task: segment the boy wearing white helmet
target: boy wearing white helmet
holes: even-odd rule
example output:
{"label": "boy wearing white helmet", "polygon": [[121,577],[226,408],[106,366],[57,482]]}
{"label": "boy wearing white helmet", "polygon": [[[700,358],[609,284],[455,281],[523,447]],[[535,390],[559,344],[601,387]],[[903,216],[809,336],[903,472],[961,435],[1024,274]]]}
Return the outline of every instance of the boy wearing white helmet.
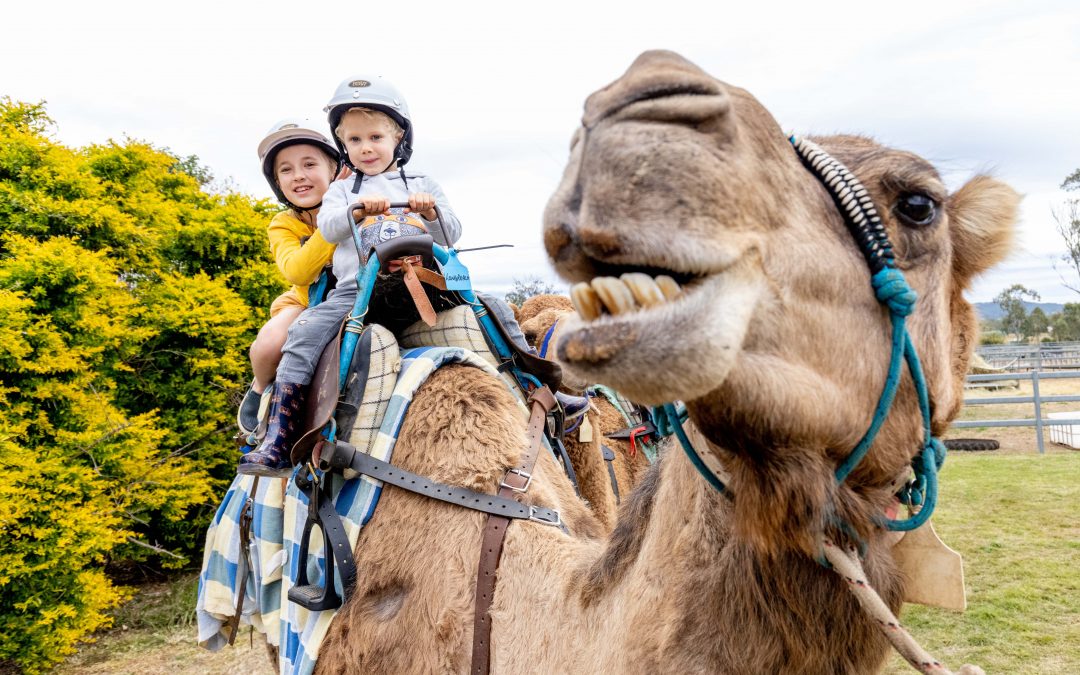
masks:
{"label": "boy wearing white helmet", "polygon": [[263,392],[274,379],[289,326],[308,305],[308,287],[332,258],[335,246],[326,241],[317,228],[316,218],[328,187],[338,173],[341,156],[334,144],[305,120],[282,120],[273,126],[259,144],[258,153],[264,175],[277,198],[287,209],[275,215],[268,228],[270,250],[280,271],[292,287],[273,301],[270,308],[271,319],[264,324],[250,349],[250,356],[254,378],[240,406],[237,422],[245,437],[254,431],[259,421],[258,413]]}

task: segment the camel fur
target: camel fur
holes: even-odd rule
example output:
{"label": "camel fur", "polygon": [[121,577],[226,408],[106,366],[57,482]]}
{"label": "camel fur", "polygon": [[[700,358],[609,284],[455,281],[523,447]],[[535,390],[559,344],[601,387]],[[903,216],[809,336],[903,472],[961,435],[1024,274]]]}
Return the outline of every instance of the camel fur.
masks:
{"label": "camel fur", "polygon": [[[845,541],[835,518],[848,522],[866,545],[864,568],[890,608],[898,609],[903,585],[876,517],[885,510],[922,438],[913,388],[905,375],[892,412],[865,460],[841,486],[832,473],[865,431],[883,383],[888,359],[888,316],[873,296],[866,267],[829,195],[798,160],[775,119],[745,91],[723,83],[671,52],[647,52],[616,82],[589,97],[564,176],[544,214],[545,247],[560,275],[579,283],[628,271],[669,274],[681,284],[683,294],[663,305],[571,324],[559,340],[559,361],[582,381],[601,382],[648,404],[680,399],[730,476],[731,501],[706,484],[682,452],[667,451],[628,498],[610,535],[577,497],[552,458],[543,453],[525,500],[560,510],[570,531],[519,521],[508,528],[492,610],[492,671],[498,673],[871,673],[881,668],[888,644],[834,574],[813,560],[822,535]],[[470,665],[474,583],[483,515],[388,488],[356,548],[359,577],[354,595],[339,613],[319,654],[317,673],[465,673]],[[950,196],[931,165],[910,153],[885,148],[866,138],[835,136],[818,140],[865,182],[887,225],[902,270],[921,297],[908,323],[931,389],[934,433],[941,433],[956,414],[977,326],[962,290],[1008,251],[1019,197],[993,178],[978,177]],[[417,394],[395,453],[395,463],[440,481],[494,493],[500,477],[525,448],[524,425],[503,385],[469,368],[452,367],[435,374]],[[932,222],[916,227],[900,218],[903,198],[913,193],[929,195],[939,207]]]}

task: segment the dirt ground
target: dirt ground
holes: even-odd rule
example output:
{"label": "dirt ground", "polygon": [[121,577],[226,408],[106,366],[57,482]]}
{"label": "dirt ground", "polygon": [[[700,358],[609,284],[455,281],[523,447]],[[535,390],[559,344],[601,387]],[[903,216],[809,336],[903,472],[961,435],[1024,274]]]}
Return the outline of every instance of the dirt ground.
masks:
{"label": "dirt ground", "polygon": [[277,671],[271,668],[262,636],[256,632],[250,639],[246,627],[232,647],[226,647],[215,654],[197,645],[194,626],[182,626],[162,631],[132,631],[114,630],[100,637],[97,642],[84,646],[79,652],[53,671],[58,675],[272,675]]}

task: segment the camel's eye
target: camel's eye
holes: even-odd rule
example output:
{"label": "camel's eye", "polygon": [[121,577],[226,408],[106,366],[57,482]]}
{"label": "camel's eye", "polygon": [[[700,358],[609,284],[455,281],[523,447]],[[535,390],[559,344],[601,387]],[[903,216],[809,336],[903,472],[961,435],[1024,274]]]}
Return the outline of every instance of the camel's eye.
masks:
{"label": "camel's eye", "polygon": [[895,206],[896,213],[905,224],[913,226],[925,226],[930,224],[935,220],[937,213],[937,205],[935,201],[925,194],[912,193],[900,196]]}

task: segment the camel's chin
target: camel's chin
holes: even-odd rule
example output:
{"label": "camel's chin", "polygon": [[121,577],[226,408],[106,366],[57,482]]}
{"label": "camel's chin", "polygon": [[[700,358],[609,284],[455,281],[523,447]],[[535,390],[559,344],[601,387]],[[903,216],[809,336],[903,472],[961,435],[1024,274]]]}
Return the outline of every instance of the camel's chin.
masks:
{"label": "camel's chin", "polygon": [[571,317],[558,342],[558,358],[567,376],[575,381],[606,384],[632,399],[645,404],[656,404],[676,400],[693,400],[713,390],[723,382],[737,359],[754,308],[765,286],[758,267],[741,262],[722,272],[697,279],[684,286],[681,295],[658,305],[615,315],[604,315],[588,321],[578,316]]}

